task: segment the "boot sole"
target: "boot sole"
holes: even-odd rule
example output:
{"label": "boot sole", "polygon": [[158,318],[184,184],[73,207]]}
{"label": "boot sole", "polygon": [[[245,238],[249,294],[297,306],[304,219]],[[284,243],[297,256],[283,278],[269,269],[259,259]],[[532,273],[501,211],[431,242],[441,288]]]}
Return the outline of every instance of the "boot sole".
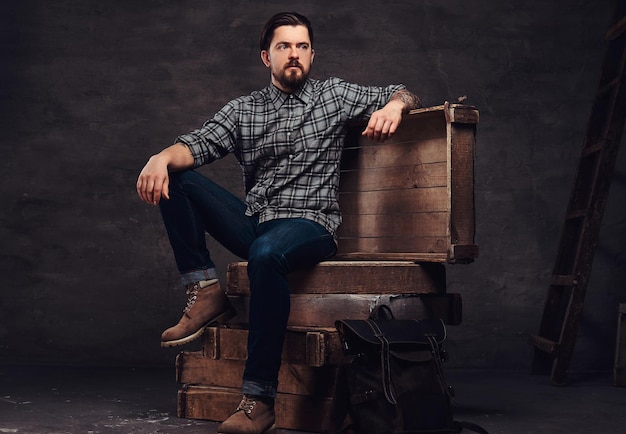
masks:
{"label": "boot sole", "polygon": [[[272,425],[272,426],[262,433],[260,434],[277,434],[277,428],[275,424]],[[216,434],[228,434],[226,433],[216,432],[218,433]]]}
{"label": "boot sole", "polygon": [[198,329],[197,331],[190,335],[176,340],[169,341],[165,341],[161,342],[161,347],[170,347],[182,345],[192,341],[200,337],[204,332],[206,328],[213,324],[217,324],[222,325],[231,319],[236,316],[236,311],[231,307],[225,311],[215,317],[211,319]]}

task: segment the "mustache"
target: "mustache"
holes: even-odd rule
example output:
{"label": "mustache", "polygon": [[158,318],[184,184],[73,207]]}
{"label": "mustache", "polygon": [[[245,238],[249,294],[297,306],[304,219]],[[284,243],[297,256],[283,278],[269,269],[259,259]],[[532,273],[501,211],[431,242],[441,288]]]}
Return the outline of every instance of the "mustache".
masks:
{"label": "mustache", "polygon": [[297,60],[293,60],[291,61],[290,61],[286,64],[285,69],[288,68],[293,67],[297,67],[301,69],[303,69],[303,68],[302,64],[298,61]]}

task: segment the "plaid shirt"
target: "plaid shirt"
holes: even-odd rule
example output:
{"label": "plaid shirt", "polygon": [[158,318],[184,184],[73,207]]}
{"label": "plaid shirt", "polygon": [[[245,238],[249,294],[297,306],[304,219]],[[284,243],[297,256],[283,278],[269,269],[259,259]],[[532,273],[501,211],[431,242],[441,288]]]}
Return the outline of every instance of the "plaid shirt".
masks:
{"label": "plaid shirt", "polygon": [[306,218],[321,224],[333,235],[342,220],[338,204],[339,165],[344,138],[349,122],[368,118],[375,111],[385,105],[393,94],[405,86],[367,87],[348,83],[336,78],[321,81],[309,79],[300,90],[292,94],[284,93],[273,85],[231,101],[227,104],[198,130],[179,136],[177,140],[190,147],[195,167],[212,162],[233,152],[242,167],[246,193],[246,216],[258,214],[260,222],[281,218]]}

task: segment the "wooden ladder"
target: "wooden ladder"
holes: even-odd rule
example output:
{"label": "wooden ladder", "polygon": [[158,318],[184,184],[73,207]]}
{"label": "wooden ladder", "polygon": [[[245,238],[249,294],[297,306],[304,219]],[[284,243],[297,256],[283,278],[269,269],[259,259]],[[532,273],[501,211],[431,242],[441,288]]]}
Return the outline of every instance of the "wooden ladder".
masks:
{"label": "wooden ladder", "polygon": [[570,198],[538,335],[530,337],[529,342],[534,348],[531,372],[535,374],[551,374],[552,385],[567,385],[571,358],[573,354],[581,315],[604,211],[626,118],[626,12],[621,5],[615,15],[614,24],[606,34],[606,49],[600,81],[593,105]]}

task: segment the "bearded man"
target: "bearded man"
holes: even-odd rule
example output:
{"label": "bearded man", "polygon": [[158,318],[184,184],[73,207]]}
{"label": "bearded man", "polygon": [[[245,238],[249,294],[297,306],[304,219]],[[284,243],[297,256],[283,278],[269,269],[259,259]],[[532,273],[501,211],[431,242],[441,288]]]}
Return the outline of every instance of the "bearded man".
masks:
{"label": "bearded man", "polygon": [[[219,283],[216,269],[206,245],[205,232],[248,263],[250,290],[248,356],[242,381],[243,400],[232,415],[218,427],[218,433],[263,433],[275,431],[274,399],[276,395],[282,348],[290,310],[290,291],[286,275],[295,270],[312,266],[333,256],[337,248],[335,233],[342,220],[338,203],[339,166],[345,133],[350,122],[369,119],[363,135],[381,143],[395,133],[404,113],[419,106],[419,99],[400,85],[379,87],[351,84],[337,78],[316,80],[309,77],[315,54],[313,47],[313,30],[308,19],[296,12],[274,14],[263,28],[260,39],[260,59],[270,71],[271,84],[263,89],[230,101],[199,129],[178,137],[175,143],[149,159],[138,177],[137,190],[142,201],[159,206],[188,301],[180,321],[161,335],[161,345],[165,347],[184,344],[200,336],[208,325],[226,323],[235,313]],[[233,153],[242,168],[246,195],[243,201],[194,169],[228,155]]]}

